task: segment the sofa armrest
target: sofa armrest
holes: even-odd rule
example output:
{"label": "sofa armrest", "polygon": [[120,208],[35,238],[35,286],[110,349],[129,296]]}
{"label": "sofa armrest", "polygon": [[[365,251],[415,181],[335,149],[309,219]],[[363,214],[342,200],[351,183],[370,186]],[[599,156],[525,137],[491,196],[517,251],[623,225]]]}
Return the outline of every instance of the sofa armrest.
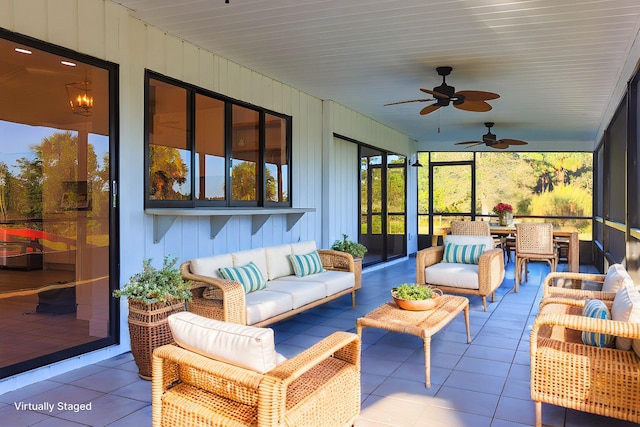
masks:
{"label": "sofa armrest", "polygon": [[487,295],[495,291],[501,284],[504,278],[504,255],[502,249],[498,248],[495,248],[484,251],[480,257],[478,267],[478,279],[479,291],[486,295]]}
{"label": "sofa armrest", "polygon": [[289,384],[309,370],[324,360],[333,356],[355,366],[360,371],[360,363],[361,341],[357,334],[346,332],[335,332],[309,348],[270,371],[266,374],[279,379],[285,384]]}
{"label": "sofa armrest", "polygon": [[349,272],[355,272],[354,260],[352,255],[347,253],[330,249],[320,249],[318,251],[323,267],[328,270],[335,270]]}
{"label": "sofa armrest", "polygon": [[444,246],[432,246],[432,247],[421,250],[417,252],[416,257],[416,284],[425,284],[425,274],[424,272],[425,268],[438,263],[442,261],[444,253]]}
{"label": "sofa armrest", "polygon": [[192,303],[197,303],[203,300],[202,294],[204,289],[208,287],[216,288],[219,292],[223,310],[223,318],[216,319],[246,325],[246,311],[245,292],[243,286],[239,283],[234,281],[198,275],[192,273],[190,269],[190,261],[183,262],[180,268],[182,277],[186,280],[190,280],[192,284],[191,286],[193,297]]}

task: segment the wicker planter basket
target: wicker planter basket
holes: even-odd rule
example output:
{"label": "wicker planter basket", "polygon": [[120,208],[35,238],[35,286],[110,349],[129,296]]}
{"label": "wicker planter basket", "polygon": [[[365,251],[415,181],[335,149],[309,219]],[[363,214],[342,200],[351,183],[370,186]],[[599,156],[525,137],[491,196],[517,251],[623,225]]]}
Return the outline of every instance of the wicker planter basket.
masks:
{"label": "wicker planter basket", "polygon": [[152,372],[152,354],[154,349],[160,346],[172,343],[173,339],[167,320],[168,316],[174,313],[180,312],[185,310],[185,302],[182,300],[175,300],[164,303],[145,304],[131,299],[129,301],[129,312],[128,321],[131,345],[131,350],[136,364],[139,370],[139,376],[146,380],[151,380]]}

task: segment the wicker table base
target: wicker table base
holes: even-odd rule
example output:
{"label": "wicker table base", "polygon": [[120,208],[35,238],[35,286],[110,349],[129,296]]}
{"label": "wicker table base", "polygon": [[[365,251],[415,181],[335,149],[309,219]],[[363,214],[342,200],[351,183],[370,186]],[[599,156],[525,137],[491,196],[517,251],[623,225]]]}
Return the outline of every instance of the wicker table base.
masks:
{"label": "wicker table base", "polygon": [[434,310],[418,311],[409,311],[398,308],[395,303],[389,302],[375,309],[363,317],[357,319],[356,326],[356,333],[362,338],[362,328],[367,326],[397,332],[410,334],[423,338],[425,358],[425,384],[428,389],[431,385],[430,378],[430,350],[431,336],[438,332],[460,313],[464,311],[467,336],[467,342],[471,343],[469,324],[469,302],[467,298],[453,295],[443,295],[439,305]]}

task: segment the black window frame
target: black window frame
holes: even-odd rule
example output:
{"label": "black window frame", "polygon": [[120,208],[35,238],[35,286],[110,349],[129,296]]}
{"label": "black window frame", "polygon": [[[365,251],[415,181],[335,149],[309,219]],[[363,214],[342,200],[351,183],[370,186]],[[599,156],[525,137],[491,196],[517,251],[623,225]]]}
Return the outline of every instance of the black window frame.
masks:
{"label": "black window frame", "polygon": [[[259,209],[267,207],[272,208],[290,208],[292,204],[292,138],[293,120],[292,116],[248,103],[166,76],[145,68],[144,90],[144,209],[155,208],[238,208]],[[191,156],[188,162],[191,176],[190,183],[190,200],[151,200],[149,189],[149,168],[150,124],[149,91],[151,79],[182,88],[187,91],[187,146]],[[195,190],[199,176],[195,176],[198,149],[196,141],[196,95],[203,95],[224,102],[225,115],[224,119],[225,193],[225,200],[199,200]],[[259,117],[259,144],[258,157],[259,161],[258,174],[257,196],[255,201],[241,201],[232,199],[232,177],[231,173],[232,143],[232,111],[234,105],[256,111]],[[288,197],[286,201],[276,202],[266,200],[266,114],[283,119],[286,124],[286,163],[289,167],[287,171]]]}

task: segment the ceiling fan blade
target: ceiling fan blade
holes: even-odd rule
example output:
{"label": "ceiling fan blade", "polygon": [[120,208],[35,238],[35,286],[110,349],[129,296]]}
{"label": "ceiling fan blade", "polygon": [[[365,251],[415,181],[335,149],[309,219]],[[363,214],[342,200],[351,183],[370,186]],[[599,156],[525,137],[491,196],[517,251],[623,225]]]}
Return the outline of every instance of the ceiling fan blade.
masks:
{"label": "ceiling fan blade", "polygon": [[498,94],[490,92],[478,91],[468,90],[464,90],[455,93],[456,96],[459,95],[463,96],[465,98],[465,102],[470,101],[483,101],[496,99],[500,97]]}
{"label": "ceiling fan blade", "polygon": [[434,101],[434,99],[418,99],[414,100],[410,100],[397,102],[392,103],[384,104],[384,106],[388,106],[402,104],[417,102],[423,102]]}
{"label": "ceiling fan blade", "polygon": [[475,112],[486,112],[492,109],[491,105],[484,101],[469,101],[465,100],[463,103],[459,104],[454,103],[454,107],[463,110]]}
{"label": "ceiling fan blade", "polygon": [[472,144],[479,145],[477,144],[482,144],[485,142],[479,141],[467,141],[465,142],[460,142],[453,144],[456,145],[465,145]]}
{"label": "ceiling fan blade", "polygon": [[446,95],[435,91],[422,88],[419,89],[423,92],[426,93],[427,93],[435,97],[436,98],[449,99],[449,96]]}
{"label": "ceiling fan blade", "polygon": [[524,141],[513,139],[504,139],[500,140],[501,143],[505,143],[511,145],[527,145],[528,143]]}
{"label": "ceiling fan blade", "polygon": [[498,142],[500,143],[492,145],[488,146],[491,148],[498,149],[505,149],[509,148],[509,144],[507,144],[503,142]]}
{"label": "ceiling fan blade", "polygon": [[425,107],[421,110],[419,114],[421,115],[425,115],[435,111],[440,108],[440,106],[436,104],[432,104],[430,105]]}

